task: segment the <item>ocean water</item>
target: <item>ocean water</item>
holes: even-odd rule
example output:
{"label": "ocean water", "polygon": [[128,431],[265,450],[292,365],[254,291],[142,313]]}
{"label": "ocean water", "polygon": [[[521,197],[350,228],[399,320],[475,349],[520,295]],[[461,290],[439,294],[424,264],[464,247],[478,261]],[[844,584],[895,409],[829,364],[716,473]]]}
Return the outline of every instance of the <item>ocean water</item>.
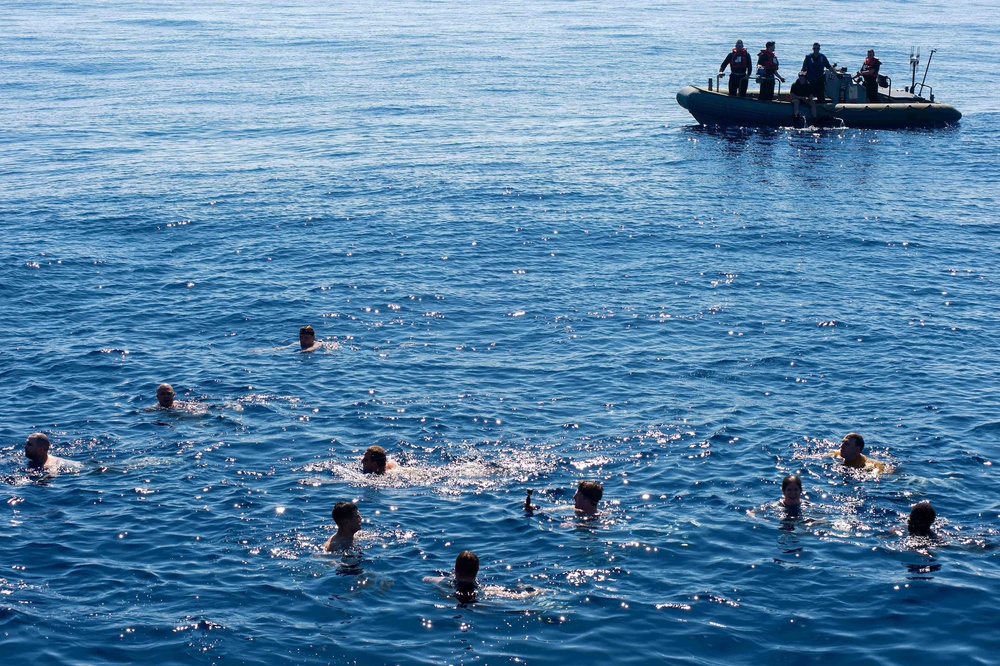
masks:
{"label": "ocean water", "polygon": [[[998,161],[1000,113],[988,74],[1000,37],[994,6],[986,2],[756,3],[517,1],[492,5],[457,1],[132,3],[6,2],[0,41],[0,490],[0,651],[4,663],[379,664],[800,664],[995,664],[1000,568],[996,463],[1000,454]],[[785,73],[819,40],[829,58],[854,69],[873,46],[897,87],[906,81],[910,47],[937,48],[928,77],[937,97],[964,112],[960,126],[935,131],[723,130],[699,127],[673,99],[680,86],[707,81],[738,36],[754,51],[773,38]],[[868,453],[897,470],[881,477],[845,473],[826,454],[852,429],[865,435]],[[339,500],[356,501],[365,520],[356,553],[320,555]],[[428,577],[447,575],[463,548],[480,556],[480,599],[463,605]],[[22,441],[38,429],[83,470],[46,477],[25,467]],[[937,507],[939,541],[931,544],[894,535],[914,502],[925,498]],[[788,472],[801,475],[810,505],[793,521],[773,505]],[[604,483],[599,519],[575,518],[571,499],[580,478]],[[371,444],[383,445],[403,470],[379,479],[360,474],[360,454]],[[297,355],[297,329],[311,323],[328,347]],[[159,382],[171,382],[184,409],[151,410]],[[527,488],[539,510],[521,510]]]}

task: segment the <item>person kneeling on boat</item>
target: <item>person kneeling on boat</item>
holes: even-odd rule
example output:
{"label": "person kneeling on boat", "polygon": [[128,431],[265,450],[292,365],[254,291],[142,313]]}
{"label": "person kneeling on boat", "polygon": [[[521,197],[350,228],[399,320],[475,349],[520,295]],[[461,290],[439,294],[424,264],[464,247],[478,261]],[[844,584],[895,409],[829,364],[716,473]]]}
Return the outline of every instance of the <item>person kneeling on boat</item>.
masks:
{"label": "person kneeling on boat", "polygon": [[730,66],[729,91],[729,96],[746,96],[750,73],[750,57],[745,48],[742,40],[737,40],[734,47],[720,66],[719,75],[723,75],[725,68]]}
{"label": "person kneeling on boat", "polygon": [[758,81],[760,84],[759,101],[769,101],[774,99],[774,79],[776,78],[782,82],[786,81],[778,73],[779,63],[775,53],[775,41],[767,41],[764,49],[759,52],[757,60],[758,70]]}
{"label": "person kneeling on boat", "polygon": [[805,71],[799,71],[797,80],[790,86],[790,97],[793,109],[793,113],[796,119],[800,118],[799,107],[801,101],[808,101],[813,118],[817,117],[817,111],[815,98],[812,85],[809,82]]}
{"label": "person kneeling on boat", "polygon": [[869,103],[879,102],[878,91],[878,78],[881,62],[875,57],[875,53],[873,49],[867,50],[867,56],[864,61],[862,67],[856,75],[861,77],[866,91],[866,96]]}

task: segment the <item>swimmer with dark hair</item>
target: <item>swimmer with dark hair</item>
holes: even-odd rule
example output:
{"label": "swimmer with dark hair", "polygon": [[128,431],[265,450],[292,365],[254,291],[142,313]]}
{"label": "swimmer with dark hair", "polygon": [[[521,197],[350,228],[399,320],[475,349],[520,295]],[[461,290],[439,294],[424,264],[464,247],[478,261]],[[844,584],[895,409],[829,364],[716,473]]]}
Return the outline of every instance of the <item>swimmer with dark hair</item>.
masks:
{"label": "swimmer with dark hair", "polygon": [[175,394],[174,390],[170,384],[166,383],[161,383],[156,390],[156,397],[159,407],[164,409],[168,409],[174,407]]}
{"label": "swimmer with dark hair", "polygon": [[577,514],[588,515],[596,515],[598,512],[598,504],[603,496],[603,488],[602,484],[596,481],[590,481],[584,480],[579,483],[577,491],[574,496],[574,509]]}
{"label": "swimmer with dark hair", "polygon": [[932,505],[927,501],[921,501],[913,506],[910,513],[907,524],[908,533],[913,536],[927,537],[932,538],[935,536],[931,528],[932,524],[936,519],[936,512]]}
{"label": "swimmer with dark hair", "polygon": [[802,503],[801,497],[802,491],[802,483],[800,478],[796,475],[787,475],[782,481],[782,498],[780,501],[781,506],[790,510],[800,508]]}
{"label": "swimmer with dark hair", "polygon": [[387,460],[387,455],[385,449],[380,446],[370,446],[365,452],[362,461],[363,473],[372,473],[380,476],[390,470],[397,468],[399,464]]}
{"label": "swimmer with dark hair", "polygon": [[456,597],[461,601],[466,602],[474,600],[476,595],[476,580],[479,569],[479,559],[477,555],[468,550],[463,550],[456,558],[454,571],[455,581]]}
{"label": "swimmer with dark hair", "polygon": [[316,341],[316,334],[314,328],[310,325],[305,325],[300,327],[299,334],[300,353],[307,353],[312,352],[321,347],[322,347],[322,343]]}
{"label": "swimmer with dark hair", "polygon": [[49,437],[45,433],[37,432],[28,436],[25,442],[25,455],[29,462],[29,467],[36,469],[41,469],[52,471],[62,468],[70,468],[75,469],[83,466],[79,463],[48,454],[51,444]]}
{"label": "swimmer with dark hair", "polygon": [[353,545],[355,534],[362,528],[362,520],[357,505],[352,502],[341,501],[336,503],[332,511],[332,517],[337,526],[337,532],[328,539],[322,548],[327,552],[345,549]]}
{"label": "swimmer with dark hair", "polygon": [[865,457],[862,452],[865,446],[864,438],[856,432],[851,432],[844,437],[839,450],[830,452],[829,456],[841,458],[844,466],[855,469],[870,470],[885,473],[891,472],[891,468],[885,463]]}

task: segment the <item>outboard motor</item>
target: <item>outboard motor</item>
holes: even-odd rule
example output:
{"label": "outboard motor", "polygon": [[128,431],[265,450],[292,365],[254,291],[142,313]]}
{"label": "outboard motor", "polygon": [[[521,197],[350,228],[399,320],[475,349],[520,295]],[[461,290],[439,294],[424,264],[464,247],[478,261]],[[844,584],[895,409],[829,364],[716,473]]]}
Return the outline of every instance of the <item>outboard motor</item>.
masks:
{"label": "outboard motor", "polygon": [[842,77],[842,71],[835,73],[826,70],[825,75],[825,88],[824,90],[826,98],[831,100],[835,103],[845,103],[847,94],[846,83]]}
{"label": "outboard motor", "polygon": [[834,73],[827,70],[825,84],[825,96],[838,104],[851,103],[863,103],[867,97],[863,86],[854,82],[846,67],[841,67]]}

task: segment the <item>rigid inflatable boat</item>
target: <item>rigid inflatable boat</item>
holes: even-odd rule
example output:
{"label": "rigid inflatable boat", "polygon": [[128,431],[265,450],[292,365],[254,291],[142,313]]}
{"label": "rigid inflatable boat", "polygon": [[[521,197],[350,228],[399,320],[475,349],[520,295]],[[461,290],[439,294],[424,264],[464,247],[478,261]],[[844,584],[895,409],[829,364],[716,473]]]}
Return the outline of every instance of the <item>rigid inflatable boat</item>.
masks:
{"label": "rigid inflatable boat", "polygon": [[[956,124],[963,115],[951,105],[936,102],[930,86],[915,82],[916,65],[919,60],[919,51],[915,57],[911,53],[912,85],[902,90],[891,90],[891,80],[881,75],[878,102],[866,102],[866,92],[859,77],[849,75],[845,68],[825,73],[825,102],[816,102],[816,114],[813,118],[808,102],[800,102],[801,119],[795,117],[789,93],[778,89],[773,100],[763,101],[759,99],[759,93],[749,92],[746,97],[732,96],[713,87],[711,78],[707,87],[686,86],[677,93],[677,102],[690,112],[699,123],[706,125],[775,126],[818,125],[869,128],[939,127]],[[927,99],[916,92],[917,88],[921,92],[930,91]]]}

